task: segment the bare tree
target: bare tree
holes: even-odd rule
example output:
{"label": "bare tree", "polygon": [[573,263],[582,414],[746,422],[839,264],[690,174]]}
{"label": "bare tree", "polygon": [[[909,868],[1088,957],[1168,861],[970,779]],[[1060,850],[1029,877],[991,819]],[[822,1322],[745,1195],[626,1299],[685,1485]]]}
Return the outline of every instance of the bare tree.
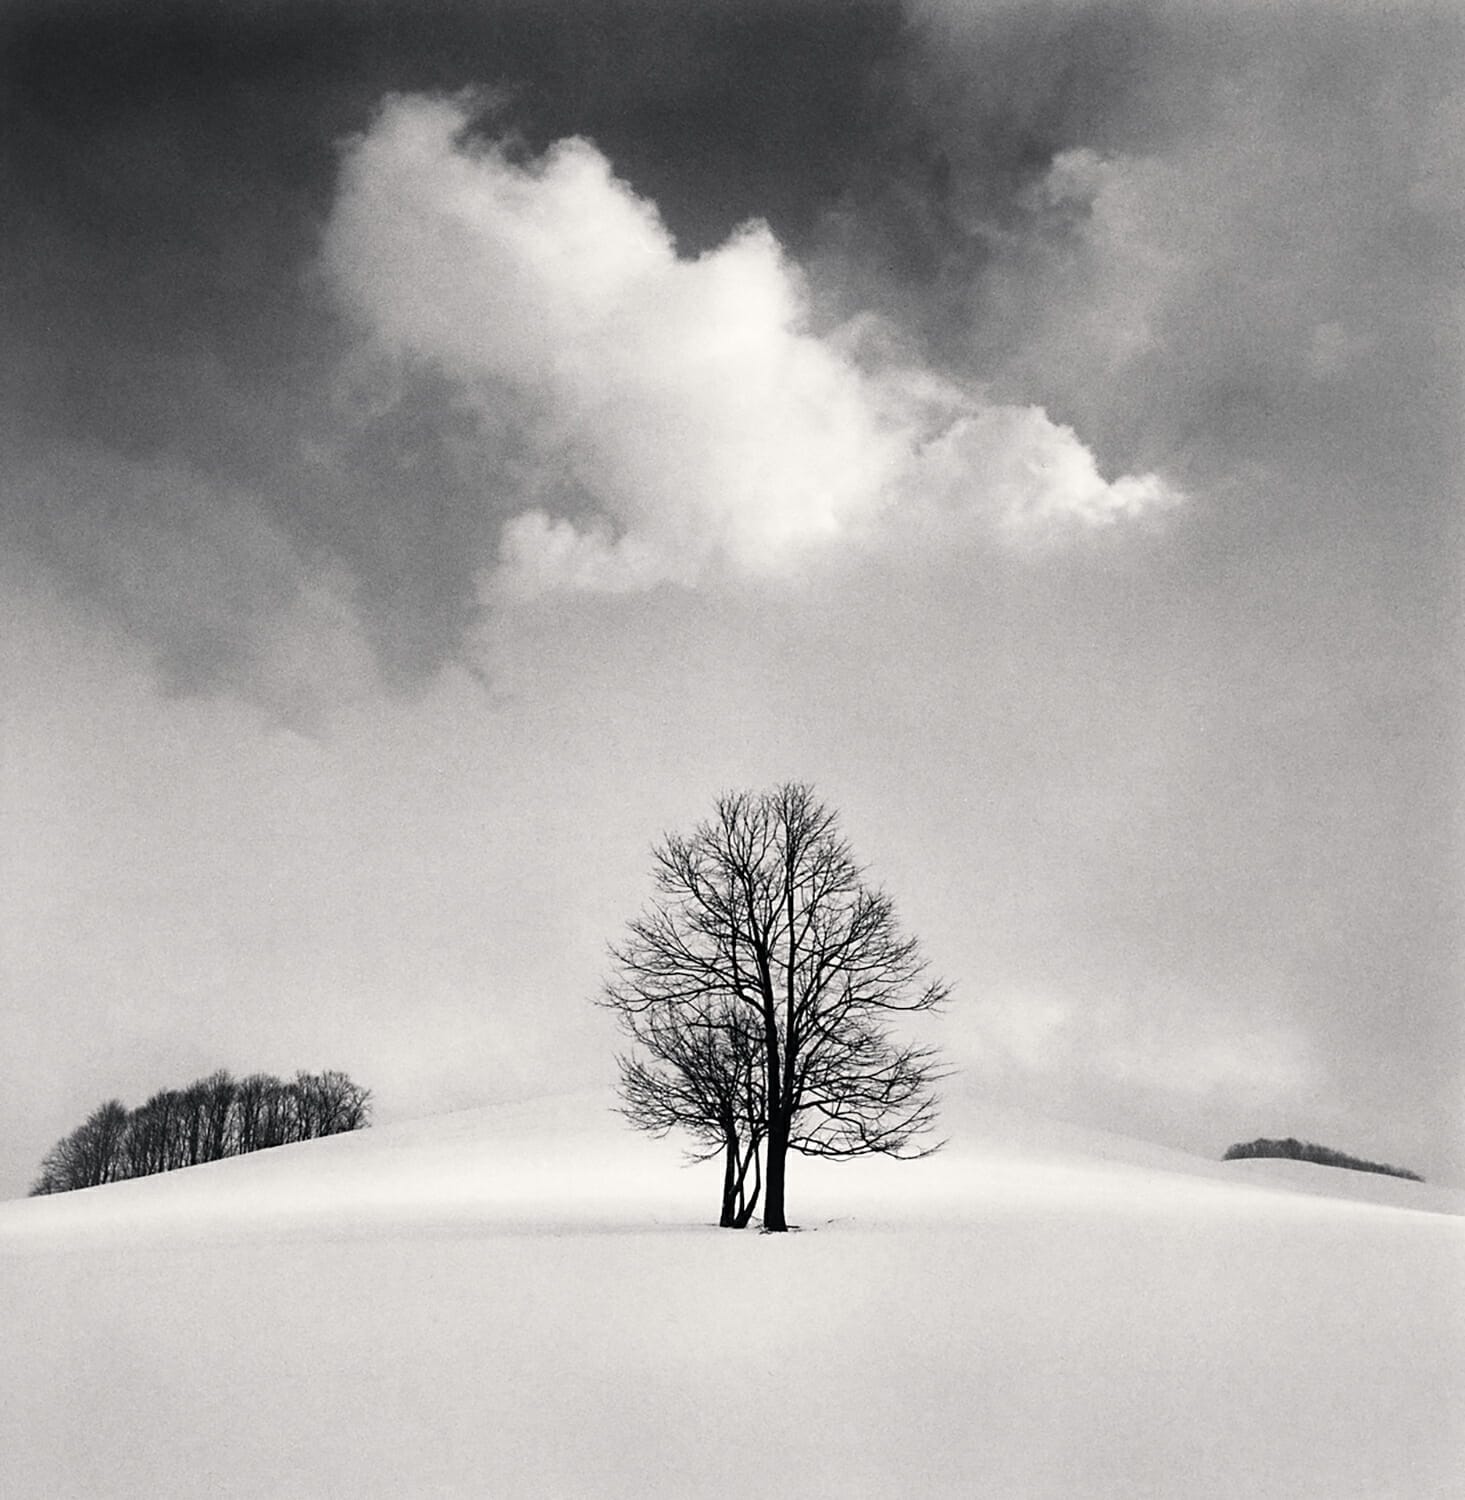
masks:
{"label": "bare tree", "polygon": [[231,1132],[231,1119],[238,1085],[228,1070],[218,1070],[202,1081],[204,1092],[202,1160],[215,1161],[233,1153],[234,1143]]}
{"label": "bare tree", "polygon": [[233,1120],[231,1132],[237,1154],[246,1154],[274,1143],[265,1139],[265,1110],[267,1097],[279,1083],[271,1074],[255,1073],[245,1077],[236,1084],[233,1103]]}
{"label": "bare tree", "polygon": [[41,1196],[69,1191],[74,1186],[71,1181],[70,1152],[73,1144],[72,1137],[68,1135],[49,1149],[43,1158],[37,1175],[33,1181],[29,1190],[30,1196]]}
{"label": "bare tree", "polygon": [[196,1165],[205,1159],[209,1089],[207,1079],[198,1079],[179,1091],[179,1160],[177,1165],[184,1166]]}
{"label": "bare tree", "polygon": [[123,1173],[123,1144],[128,1118],[127,1111],[120,1101],[111,1100],[98,1107],[79,1128],[55,1144],[43,1159],[40,1171],[30,1191],[34,1196],[100,1185],[114,1180]]}
{"label": "bare tree", "polygon": [[693,1004],[643,1006],[636,991],[610,983],[601,1002],[618,1013],[627,1034],[649,1054],[649,1061],[632,1055],[619,1058],[621,1110],[635,1127],[660,1137],[679,1127],[689,1132],[696,1143],[689,1155],[694,1162],[723,1154],[724,1170],[719,1224],[723,1227],[745,1228],[755,1210],[761,1190],[761,1148],[767,1131],[760,1041],[739,1006],[725,1000],[709,1010]]}
{"label": "bare tree", "polygon": [[79,1172],[78,1186],[95,1186],[113,1181],[120,1175],[122,1148],[127,1122],[127,1110],[119,1100],[113,1099],[99,1106],[76,1133],[77,1145],[76,1162]]}
{"label": "bare tree", "polygon": [[934,1010],[947,996],[946,986],[929,978],[917,942],[900,932],[890,897],[868,883],[839,831],[837,817],[806,785],[791,783],[765,793],[732,792],[719,799],[713,816],[688,836],[669,835],[653,851],[656,899],[611,954],[616,972],[605,993],[639,1041],[638,1024],[652,1036],[694,1032],[725,1006],[757,1044],[761,1066],[767,1163],[763,1223],[766,1230],[786,1230],[786,1162],[789,1149],[826,1157],[928,1154],[915,1140],[934,1123],[936,1064],[931,1050],[899,1044],[885,1030],[894,1014]]}
{"label": "bare tree", "polygon": [[324,1135],[351,1132],[368,1126],[371,1106],[371,1091],[357,1084],[344,1072],[329,1070],[315,1076],[315,1086],[318,1100],[318,1114],[319,1134]]}
{"label": "bare tree", "polygon": [[130,1114],[123,1148],[124,1176],[137,1177],[168,1171],[187,1164],[184,1120],[185,1116],[181,1093],[176,1090],[163,1090],[156,1093]]}
{"label": "bare tree", "polygon": [[267,1079],[261,1103],[259,1147],[267,1149],[299,1140],[296,1096],[292,1086],[271,1075]]}
{"label": "bare tree", "polygon": [[290,1113],[290,1139],[295,1140],[313,1139],[325,1133],[322,1124],[327,1107],[315,1075],[300,1071],[286,1087]]}
{"label": "bare tree", "polygon": [[368,1122],[370,1091],[362,1088],[340,1071],[327,1071],[320,1074],[298,1073],[289,1088],[295,1116],[295,1128],[300,1139],[312,1139],[362,1128]]}

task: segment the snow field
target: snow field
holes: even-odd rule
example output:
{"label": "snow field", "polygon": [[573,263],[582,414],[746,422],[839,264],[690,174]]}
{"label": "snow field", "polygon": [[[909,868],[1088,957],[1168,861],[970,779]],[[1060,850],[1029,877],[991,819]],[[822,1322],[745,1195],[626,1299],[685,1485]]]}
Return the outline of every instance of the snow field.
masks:
{"label": "snow field", "polygon": [[924,1164],[795,1165],[790,1200],[805,1232],[772,1237],[708,1228],[716,1169],[677,1170],[675,1149],[623,1133],[598,1101],[567,1101],[418,1122],[61,1198],[0,1205],[0,1493],[7,1497],[291,1497],[973,1496],[1063,1500],[1350,1500],[1460,1496],[1465,1465],[1465,1224],[1459,1219],[1226,1179],[1176,1152],[988,1117],[985,1131]]}

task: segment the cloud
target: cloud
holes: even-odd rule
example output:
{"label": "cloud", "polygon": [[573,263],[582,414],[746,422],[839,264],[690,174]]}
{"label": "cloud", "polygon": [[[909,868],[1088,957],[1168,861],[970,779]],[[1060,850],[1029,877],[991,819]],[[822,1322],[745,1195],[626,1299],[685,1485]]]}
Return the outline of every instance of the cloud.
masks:
{"label": "cloud", "polygon": [[522,409],[532,443],[514,515],[502,532],[500,586],[510,593],[566,588],[618,591],[668,582],[690,585],[717,573],[781,576],[826,547],[866,544],[924,512],[1030,544],[1111,524],[1173,503],[1177,496],[1154,474],[1107,481],[1078,435],[1032,406],[1004,406],[889,356],[866,322],[824,332],[813,328],[808,284],[767,227],[754,221],[698,257],[682,258],[655,207],[622,182],[593,143],[572,137],[534,158],[470,138],[468,106],[444,98],[394,97],[346,155],[323,256],[338,291],[375,338],[404,358],[436,366],[475,393],[487,415],[510,400]]}
{"label": "cloud", "polygon": [[986,511],[995,517],[1004,537],[1021,546],[1039,546],[1056,542],[1072,529],[1098,529],[1176,504],[1180,496],[1155,473],[1104,481],[1095,459],[1070,427],[1055,422],[1038,406],[979,405],[957,417],[923,452],[912,482],[918,493],[945,495],[949,507]]}
{"label": "cloud", "polygon": [[1236,1110],[1273,1106],[1283,1109],[1316,1100],[1323,1076],[1302,1032],[1277,1018],[1197,1005],[1187,996],[1165,997],[1162,1003],[1134,1003],[1111,997],[1082,1002],[1066,996],[995,991],[972,1006],[966,1045],[972,1049],[977,1070],[989,1078],[1013,1077],[1031,1084],[1037,1080],[1047,1092],[1071,1103],[1091,1095],[1115,1093],[1170,1100],[1170,1106],[1214,1104]]}
{"label": "cloud", "polygon": [[[951,162],[943,254],[966,267],[957,297],[967,316],[943,350],[949,369],[979,370],[997,399],[1027,398],[1075,427],[1117,465],[1161,469],[1177,483],[1213,494],[1241,474],[1255,479],[1258,505],[1275,506],[1282,483],[1329,498],[1367,474],[1362,490],[1397,484],[1407,504],[1438,487],[1456,424],[1444,393],[1458,385],[1454,356],[1437,335],[1456,297],[1461,221],[1444,138],[1458,136],[1462,28],[1448,8],[1421,6],[1406,19],[1363,5],[974,7],[916,0],[932,131]],[[1021,123],[1030,152],[1023,174],[1007,195],[994,198],[990,157],[994,102],[1003,121]]]}

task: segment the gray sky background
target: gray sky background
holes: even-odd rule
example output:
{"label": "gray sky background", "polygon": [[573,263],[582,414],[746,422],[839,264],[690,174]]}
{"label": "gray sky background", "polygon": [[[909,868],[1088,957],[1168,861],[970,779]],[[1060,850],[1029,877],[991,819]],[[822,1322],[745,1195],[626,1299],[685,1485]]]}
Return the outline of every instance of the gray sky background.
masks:
{"label": "gray sky background", "polygon": [[610,1081],[614,1033],[591,1006],[608,942],[646,897],[650,841],[702,817],[721,788],[813,780],[957,996],[937,1029],[969,1086],[1029,1107],[1211,1153],[1256,1134],[1297,1134],[1460,1181],[1459,559],[1462,20],[1454,6],[849,3],[92,5],[60,2],[0,8],[0,694],[0,986],[0,1193],[23,1192],[45,1148],[108,1096],[130,1103],[207,1071],[342,1067],[375,1090],[382,1119]]}

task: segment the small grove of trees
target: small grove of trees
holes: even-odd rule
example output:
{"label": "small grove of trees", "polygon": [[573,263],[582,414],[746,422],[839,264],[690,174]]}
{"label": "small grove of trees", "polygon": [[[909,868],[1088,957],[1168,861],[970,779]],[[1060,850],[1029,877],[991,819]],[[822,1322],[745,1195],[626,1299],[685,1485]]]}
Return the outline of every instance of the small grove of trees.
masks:
{"label": "small grove of trees", "polygon": [[1414,1181],[1423,1181],[1422,1177],[1412,1171],[1390,1165],[1371,1162],[1322,1146],[1292,1138],[1274,1139],[1259,1138],[1250,1142],[1234,1144],[1225,1151],[1223,1160],[1254,1158],[1284,1158],[1367,1172],[1389,1175]]}
{"label": "small grove of trees", "polygon": [[161,1090],[131,1112],[118,1100],[107,1101],[45,1155],[31,1195],[50,1194],[173,1170],[271,1147],[361,1129],[369,1123],[370,1093],[341,1072],[299,1073],[289,1082],[261,1072],[238,1080],[222,1069],[179,1090]]}
{"label": "small grove of trees", "polygon": [[935,1123],[937,1066],[931,1049],[899,1043],[886,1030],[894,1014],[934,1010],[947,996],[946,986],[929,978],[916,941],[900,932],[889,896],[869,884],[840,833],[836,816],[806,785],[790,783],[764,793],[734,792],[719,798],[713,816],[687,836],[671,834],[653,849],[655,899],[611,953],[613,969],[599,1002],[616,1014],[634,1050],[619,1059],[621,1109],[633,1126],[659,1136],[679,1127],[692,1135],[694,1160],[723,1156],[722,1226],[744,1227],[762,1195],[764,1229],[786,1230],[786,1164],[789,1151],[830,1159],[876,1154],[913,1158],[938,1148],[917,1141]]}

